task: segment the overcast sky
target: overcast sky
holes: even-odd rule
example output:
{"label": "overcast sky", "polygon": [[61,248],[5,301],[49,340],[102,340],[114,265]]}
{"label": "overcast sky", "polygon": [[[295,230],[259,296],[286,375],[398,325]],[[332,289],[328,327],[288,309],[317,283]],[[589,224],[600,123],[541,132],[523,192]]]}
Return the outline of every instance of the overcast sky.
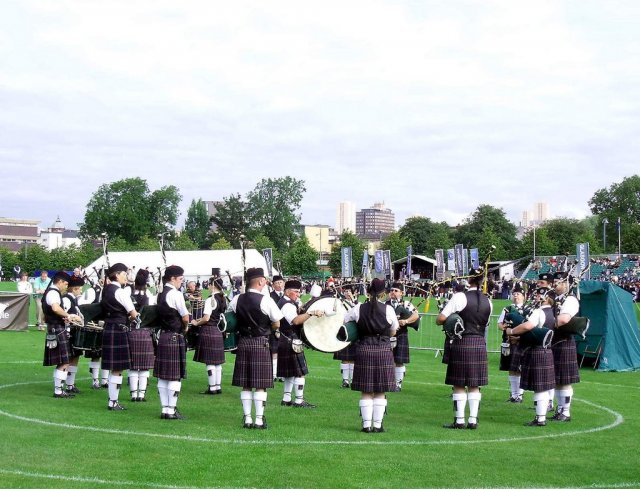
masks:
{"label": "overcast sky", "polygon": [[307,189],[302,205],[303,223],[335,225],[337,202],[350,199],[361,209],[381,200],[396,213],[397,225],[415,213],[455,225],[484,203],[503,208],[514,224],[537,201],[548,201],[550,215],[580,218],[590,214],[587,203],[595,191],[639,172],[637,160],[640,129],[640,1],[515,1],[235,1],[55,1],[1,0],[0,5],[0,216],[38,220],[47,228],[59,214],[68,229],[82,221],[89,197],[101,184],[133,176],[145,178],[152,190],[173,183],[182,193],[180,225],[192,199],[217,200],[232,193],[250,191],[261,178],[290,175],[305,181]]}

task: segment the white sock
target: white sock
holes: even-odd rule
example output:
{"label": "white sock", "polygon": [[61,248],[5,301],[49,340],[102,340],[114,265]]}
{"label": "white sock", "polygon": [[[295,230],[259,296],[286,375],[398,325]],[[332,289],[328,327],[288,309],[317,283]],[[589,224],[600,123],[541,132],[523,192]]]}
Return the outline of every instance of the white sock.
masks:
{"label": "white sock", "polygon": [[468,422],[473,424],[477,423],[477,419],[481,397],[482,396],[480,392],[471,392],[467,394],[467,398],[469,406],[469,415]]}
{"label": "white sock", "polygon": [[110,374],[109,377],[108,391],[109,395],[109,406],[112,406],[118,403],[119,394],[121,386],[123,379],[123,375],[118,375]]}
{"label": "white sock", "polygon": [[457,393],[452,394],[453,406],[455,416],[457,424],[464,424],[465,420],[465,411],[467,399],[467,392]]}
{"label": "white sock", "polygon": [[352,363],[351,363],[347,365],[349,365],[349,379],[350,383],[353,377],[354,365],[353,363]]}
{"label": "white sock", "polygon": [[383,398],[374,398],[373,401],[373,428],[380,428],[382,425],[383,419],[385,412],[387,404],[387,399]]}
{"label": "white sock", "polygon": [[150,372],[149,370],[138,370],[139,376],[138,397],[143,399],[145,398]]}
{"label": "white sock", "polygon": [[555,389],[550,389],[548,392],[548,400],[550,401],[551,405],[552,409],[553,407],[553,403],[555,396]]}
{"label": "white sock", "polygon": [[272,359],[273,377],[276,378],[277,376],[277,358],[272,358]]}
{"label": "white sock", "polygon": [[300,404],[302,403],[304,399],[304,395],[305,377],[297,377],[294,379],[295,393],[295,402],[296,404]]}
{"label": "white sock", "polygon": [[99,379],[100,367],[100,362],[98,361],[90,361],[89,364],[89,370],[94,384],[98,383]]}
{"label": "white sock", "polygon": [[406,371],[406,367],[404,365],[400,367],[395,367],[395,378],[396,384],[401,384],[403,380]]}
{"label": "white sock", "polygon": [[341,373],[343,381],[349,381],[349,374],[350,370],[349,368],[349,364],[343,363],[341,363]]}
{"label": "white sock", "polygon": [[208,379],[208,384],[210,392],[211,391],[213,391],[216,383],[216,377],[215,366],[213,365],[207,365],[206,367]]}
{"label": "white sock", "polygon": [[509,375],[508,378],[509,378],[510,388],[511,397],[513,398],[517,398],[522,396],[520,386],[520,376],[518,375]]}
{"label": "white sock", "polygon": [[559,411],[566,416],[570,416],[570,410],[571,402],[573,394],[573,389],[571,385],[568,388],[560,390],[556,390],[556,399]]}
{"label": "white sock", "polygon": [[76,385],[75,384],[75,379],[78,368],[77,366],[71,365],[68,368],[67,372],[67,376],[66,383],[67,387]]}
{"label": "white sock", "polygon": [[222,365],[216,365],[215,368],[215,379],[214,390],[221,390],[222,370]]}
{"label": "white sock", "polygon": [[267,397],[267,392],[263,391],[259,392],[257,391],[253,393],[254,406],[255,405],[256,420],[255,425],[259,426],[263,425],[264,413],[266,405]]}
{"label": "white sock", "polygon": [[252,413],[253,395],[253,391],[246,391],[242,390],[240,396],[241,401],[243,408],[243,413],[245,417],[246,422],[248,417],[248,422],[253,422],[251,414]]}
{"label": "white sock", "polygon": [[292,396],[292,392],[294,384],[294,377],[286,377],[284,380],[284,386],[283,401],[287,402],[291,402]]}
{"label": "white sock", "polygon": [[169,382],[163,379],[158,379],[157,385],[162,408],[162,414],[170,414],[167,384]]}
{"label": "white sock", "polygon": [[359,402],[360,409],[362,420],[362,424],[363,428],[370,428],[372,424],[373,411],[374,407],[374,403],[373,399],[361,399]]}
{"label": "white sock", "polygon": [[54,387],[54,394],[62,394],[62,388],[63,382],[67,381],[67,370],[60,370],[56,368],[53,373]]}
{"label": "white sock", "polygon": [[171,414],[175,413],[176,408],[179,395],[181,388],[181,381],[167,381],[168,399],[168,404],[170,409],[169,413]]}
{"label": "white sock", "polygon": [[137,397],[137,392],[139,388],[139,374],[138,370],[128,370],[128,379],[131,396],[133,398]]}
{"label": "white sock", "polygon": [[549,398],[549,391],[543,391],[541,392],[536,392],[533,396],[536,413],[536,419],[539,421],[546,421],[546,415],[548,406]]}
{"label": "white sock", "polygon": [[101,369],[101,383],[103,384],[107,384],[110,372],[109,370]]}

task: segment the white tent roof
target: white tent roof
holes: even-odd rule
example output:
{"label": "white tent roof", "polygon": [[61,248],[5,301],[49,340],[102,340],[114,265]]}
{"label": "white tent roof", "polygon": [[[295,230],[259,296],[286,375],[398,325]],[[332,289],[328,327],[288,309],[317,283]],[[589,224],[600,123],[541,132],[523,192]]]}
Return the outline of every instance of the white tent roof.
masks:
{"label": "white tent roof", "polygon": [[[231,276],[241,276],[243,272],[242,255],[241,250],[200,250],[196,251],[166,251],[166,265],[178,265],[185,269],[185,277],[192,278],[200,277],[207,278],[211,276],[212,268],[219,268],[222,276],[228,271]],[[157,274],[159,268],[164,271],[164,265],[161,253],[157,251],[140,251],[136,252],[109,252],[109,264],[122,263],[129,267],[135,267],[135,271],[147,267],[152,273]],[[265,260],[262,254],[254,249],[247,249],[245,268],[260,267],[268,273]],[[86,273],[93,279],[96,275],[96,271],[106,266],[106,260],[104,255],[86,267]],[[273,273],[278,274],[274,267]]]}
{"label": "white tent roof", "polygon": [[[417,259],[430,263],[434,265],[436,264],[436,260],[423,255],[419,255],[415,254],[417,255],[412,255],[412,259]],[[393,261],[392,264],[406,263],[408,258],[407,256],[403,257],[403,258]]]}

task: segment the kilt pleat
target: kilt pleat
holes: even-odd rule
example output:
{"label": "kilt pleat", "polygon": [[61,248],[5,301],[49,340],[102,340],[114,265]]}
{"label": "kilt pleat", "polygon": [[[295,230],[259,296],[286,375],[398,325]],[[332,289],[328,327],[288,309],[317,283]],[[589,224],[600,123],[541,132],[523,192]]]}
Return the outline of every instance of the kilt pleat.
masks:
{"label": "kilt pleat", "polygon": [[[290,341],[288,339],[281,335],[279,342],[277,366],[277,377],[302,377],[308,374],[308,368],[304,352],[296,353],[292,350]],[[297,337],[294,333],[290,333],[290,339],[297,339]]]}
{"label": "kilt pleat", "polygon": [[444,364],[448,364],[449,362],[450,355],[451,349],[451,342],[449,338],[445,336],[445,340],[442,353],[442,363]]}
{"label": "kilt pleat", "polygon": [[338,351],[333,354],[333,360],[340,360],[344,362],[350,361],[351,362],[355,361],[356,351],[356,342],[351,342],[348,346]]}
{"label": "kilt pleat", "polygon": [[369,337],[357,341],[355,362],[351,387],[352,390],[368,393],[377,393],[394,391],[396,387],[394,372],[394,363],[392,350],[388,339]]}
{"label": "kilt pleat", "polygon": [[239,339],[233,374],[232,385],[245,388],[251,388],[264,389],[273,387],[273,366],[268,337],[249,337],[241,336]]}
{"label": "kilt pleat", "polygon": [[578,367],[576,345],[574,337],[571,337],[565,340],[552,344],[555,373],[555,379],[556,385],[567,385],[581,382],[580,381],[579,371]]}
{"label": "kilt pleat", "polygon": [[555,388],[555,381],[553,355],[551,350],[536,346],[536,347],[523,348],[521,370],[520,387],[525,390],[536,392],[540,392]]}
{"label": "kilt pleat", "polygon": [[394,363],[400,363],[405,364],[410,363],[408,333],[405,327],[399,330],[396,336],[397,341],[396,346],[393,350]]}
{"label": "kilt pleat", "polygon": [[279,340],[273,333],[268,336],[270,352],[273,354],[277,354],[278,352],[279,344]]}
{"label": "kilt pleat", "polygon": [[183,335],[178,333],[162,331],[158,343],[153,375],[158,378],[171,381],[178,381],[186,377],[186,343]]}
{"label": "kilt pleat", "polygon": [[196,362],[203,363],[207,365],[220,365],[225,363],[224,342],[223,334],[222,333],[217,326],[210,325],[206,325],[201,328],[193,359]]}
{"label": "kilt pleat", "polygon": [[46,336],[45,338],[45,342],[43,366],[55,366],[68,363],[73,355],[69,339],[69,335],[64,326],[59,326],[57,325],[53,327],[49,326],[48,331],[57,335],[57,344],[56,348],[50,349],[46,347]]}
{"label": "kilt pleat", "polygon": [[153,330],[146,328],[141,328],[139,329],[134,329],[128,332],[128,338],[130,351],[131,367],[129,368],[136,370],[149,370],[154,367],[155,359],[153,340],[152,336]]}
{"label": "kilt pleat", "polygon": [[455,339],[450,345],[450,350],[445,381],[446,385],[476,387],[483,386],[488,384],[488,374],[487,355],[485,338],[481,336],[466,335],[459,339]]}
{"label": "kilt pleat", "polygon": [[107,322],[104,327],[102,343],[102,363],[101,368],[107,370],[120,371],[129,369],[131,364],[128,336],[127,331],[123,330],[120,324]]}
{"label": "kilt pleat", "polygon": [[517,345],[511,345],[511,356],[510,354],[511,359],[509,369],[509,371],[518,372],[521,370],[522,357],[524,350],[520,345],[516,344]]}

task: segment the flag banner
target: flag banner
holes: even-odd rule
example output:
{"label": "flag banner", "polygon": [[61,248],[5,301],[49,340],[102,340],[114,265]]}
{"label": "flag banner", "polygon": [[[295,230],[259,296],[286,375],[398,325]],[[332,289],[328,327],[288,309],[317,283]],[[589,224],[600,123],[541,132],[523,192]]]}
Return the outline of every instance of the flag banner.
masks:
{"label": "flag banner", "polygon": [[448,249],[447,252],[447,270],[450,271],[455,271],[455,253],[454,249]]}
{"label": "flag banner", "polygon": [[468,251],[468,250],[463,248],[463,275],[468,275],[469,266]]}
{"label": "flag banner", "polygon": [[392,273],[391,272],[391,254],[390,250],[384,250],[383,255],[384,273],[386,277],[391,277]]}
{"label": "flag banner", "polygon": [[412,247],[411,245],[407,247],[407,257],[406,272],[406,276],[407,278],[411,278],[412,270]]}
{"label": "flag banner", "polygon": [[30,294],[9,292],[0,292],[0,331],[7,330],[24,331],[28,331],[28,321],[30,298]]}
{"label": "flag banner", "polygon": [[590,280],[590,269],[589,271],[590,258],[589,243],[578,243],[576,247],[576,253],[578,260],[578,276],[582,276],[582,280]]}
{"label": "flag banner", "polygon": [[341,247],[341,262],[342,278],[348,278],[353,277],[352,251],[352,247]]}
{"label": "flag banner", "polygon": [[479,254],[479,250],[476,248],[472,248],[474,249],[470,249],[470,253],[472,266],[475,270],[476,269],[480,267]]}
{"label": "flag banner", "polygon": [[457,244],[454,246],[455,252],[455,273],[458,277],[462,274],[463,270],[463,249],[464,249],[462,244]]}
{"label": "flag banner", "polygon": [[436,268],[436,276],[437,280],[443,280],[445,272],[444,253],[444,249],[435,250]]}
{"label": "flag banner", "polygon": [[381,250],[376,250],[374,256],[374,269],[376,273],[383,273],[384,269],[383,256],[383,251]]}
{"label": "flag banner", "polygon": [[266,263],[266,272],[269,278],[273,276],[273,252],[272,248],[262,249],[262,253]]}
{"label": "flag banner", "polygon": [[363,250],[363,255],[361,267],[361,273],[362,277],[366,277],[368,274],[369,260],[369,256],[367,250]]}

